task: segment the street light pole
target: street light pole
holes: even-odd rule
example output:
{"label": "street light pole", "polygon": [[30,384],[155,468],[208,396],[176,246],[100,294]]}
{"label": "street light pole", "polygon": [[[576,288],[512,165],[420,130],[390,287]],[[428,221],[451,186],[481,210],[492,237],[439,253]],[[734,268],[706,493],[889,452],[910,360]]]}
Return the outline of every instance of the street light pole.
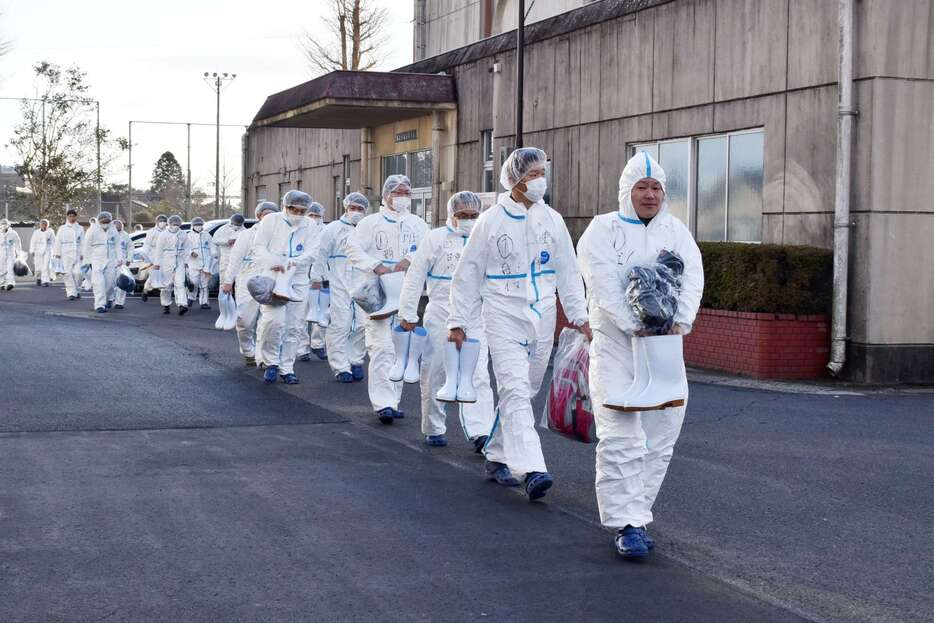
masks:
{"label": "street light pole", "polygon": [[234,80],[238,74],[221,73],[213,72],[204,72],[203,76],[208,85],[212,87],[216,93],[216,158],[215,181],[215,199],[214,214],[215,218],[220,218],[220,108],[220,95],[225,83]]}
{"label": "street light pole", "polygon": [[132,228],[133,224],[132,184],[132,128],[133,120],[129,121],[128,136],[128,192],[127,215],[127,229]]}
{"label": "street light pole", "polygon": [[515,141],[517,148],[523,147],[523,121],[524,99],[524,62],[525,22],[525,0],[518,0],[517,50],[516,96],[515,127],[516,132]]}
{"label": "street light pole", "polygon": [[99,101],[95,101],[96,107],[96,162],[97,168],[96,172],[98,213],[102,212],[101,174],[101,145],[100,122],[100,105]]}

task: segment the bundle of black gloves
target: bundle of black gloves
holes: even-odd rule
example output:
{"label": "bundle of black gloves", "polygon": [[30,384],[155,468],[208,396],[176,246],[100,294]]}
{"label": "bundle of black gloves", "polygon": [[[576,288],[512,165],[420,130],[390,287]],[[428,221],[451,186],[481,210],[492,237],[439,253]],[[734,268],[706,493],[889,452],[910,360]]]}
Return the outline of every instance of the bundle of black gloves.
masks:
{"label": "bundle of black gloves", "polygon": [[653,265],[633,267],[627,274],[628,282],[626,297],[643,330],[649,335],[666,335],[671,331],[678,308],[678,298],[684,266],[683,260],[673,252],[662,249]]}

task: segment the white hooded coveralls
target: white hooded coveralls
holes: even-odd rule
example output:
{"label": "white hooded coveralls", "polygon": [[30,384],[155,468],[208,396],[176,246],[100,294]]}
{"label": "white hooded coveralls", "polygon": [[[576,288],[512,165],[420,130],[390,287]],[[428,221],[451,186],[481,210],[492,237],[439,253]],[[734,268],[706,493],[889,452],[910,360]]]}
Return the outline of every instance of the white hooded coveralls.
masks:
{"label": "white hooded coveralls", "polygon": [[197,232],[191,230],[187,232],[189,252],[186,258],[186,266],[188,277],[194,287],[188,294],[189,298],[203,305],[209,303],[209,290],[210,276],[204,273],[213,273],[214,263],[214,257],[216,253],[216,248],[211,236],[205,231]]}
{"label": "white hooded coveralls", "polygon": [[509,193],[501,193],[497,204],[480,215],[454,273],[450,296],[451,306],[447,327],[465,329],[468,337],[477,337],[473,319],[483,317],[498,390],[496,417],[485,451],[488,460],[503,463],[518,477],[529,472],[547,472],[533,413],[532,400],[540,389],[553,346],[556,317],[556,290],[570,324],[578,326],[587,321],[583,284],[569,233],[561,215],[540,200],[529,208],[512,200]]}
{"label": "white hooded coveralls", "polygon": [[250,294],[247,287],[249,278],[259,273],[258,263],[254,260],[254,250],[253,245],[258,228],[256,223],[253,227],[243,232],[238,236],[230,254],[226,272],[222,274],[222,284],[235,285],[234,293],[237,306],[236,330],[241,354],[246,357],[256,357],[256,350],[257,325],[260,312],[260,305]]}
{"label": "white hooded coveralls", "polygon": [[64,272],[63,279],[66,291],[66,296],[77,296],[79,292],[79,284],[75,276],[75,267],[81,265],[85,234],[84,228],[76,222],[72,224],[67,222],[59,227],[55,240],[54,249],[54,256],[61,256]]}
{"label": "white hooded coveralls", "polygon": [[[306,320],[311,302],[311,296],[305,298],[304,307],[300,320],[296,319],[296,328],[298,332],[297,349],[296,353],[298,357],[309,354],[312,348],[325,348],[324,329],[315,323],[311,328]],[[308,217],[312,227],[311,240],[311,247],[314,251],[312,262],[317,261],[319,244],[325,226],[321,218],[316,219]],[[309,267],[309,284],[310,282],[310,273],[313,268]]]}
{"label": "white hooded coveralls", "polygon": [[179,307],[188,306],[187,290],[185,286],[186,260],[190,252],[188,233],[180,229],[174,233],[167,227],[158,234],[153,243],[154,254],[153,263],[159,266],[162,272],[164,286],[161,290],[160,301],[163,306],[171,306],[173,299],[173,293],[175,304]]}
{"label": "white hooded coveralls", "polygon": [[599,441],[596,451],[596,491],[602,524],[609,527],[644,526],[652,521],[651,510],[664,478],[684,419],[685,406],[643,413],[628,413],[606,409],[603,404],[610,389],[625,389],[633,380],[632,336],[639,328],[626,300],[627,272],[635,266],[652,264],[661,250],[673,251],[685,262],[675,321],[686,333],[690,331],[700,303],[704,279],[700,252],[689,230],[668,211],[667,201],[663,201],[659,213],[645,226],[638,217],[632,205],[630,194],[634,184],[645,178],[653,178],[665,185],[665,172],[646,152],[640,152],[627,163],[620,179],[620,210],[595,217],[578,243],[579,258],[588,288],[590,320],[594,336],[591,346],[589,382]]}
{"label": "white hooded coveralls", "polygon": [[10,285],[15,285],[15,275],[13,268],[16,259],[22,255],[22,245],[20,235],[10,227],[5,233],[0,233],[0,288]]}
{"label": "white hooded coveralls", "polygon": [[[422,356],[420,385],[421,389],[422,433],[426,435],[440,435],[446,433],[446,418],[445,403],[436,400],[435,396],[446,380],[443,355],[448,336],[447,326],[452,278],[469,237],[454,231],[449,224],[431,231],[417,251],[406,274],[400,299],[400,318],[411,323],[417,323],[419,301],[426,282],[429,302],[425,310],[423,326],[428,332],[428,344]],[[477,403],[461,404],[461,425],[468,438],[472,439],[489,433],[493,424],[493,397],[488,368],[488,352],[482,321],[477,317],[470,328],[470,333],[480,339],[481,345],[474,381],[477,394]]]}
{"label": "white hooded coveralls", "polygon": [[243,233],[243,228],[227,223],[220,227],[213,235],[213,241],[216,251],[217,265],[219,274],[225,274],[228,266],[230,256],[233,246],[230,240],[234,240]]}
{"label": "white hooded coveralls", "polygon": [[366,355],[364,337],[364,329],[367,316],[350,297],[354,284],[354,269],[348,259],[347,242],[356,227],[343,217],[324,226],[319,242],[318,254],[311,271],[311,281],[321,283],[328,280],[330,292],[330,323],[325,333],[325,340],[329,364],[335,376],[342,372],[351,372],[351,366],[362,366]]}
{"label": "white hooded coveralls", "polygon": [[[379,212],[369,215],[361,220],[348,240],[347,249],[350,262],[360,273],[370,273],[381,264],[391,269],[404,260],[411,260],[429,229],[424,220],[417,215],[393,211],[385,205],[381,205]],[[372,407],[377,412],[388,407],[397,410],[402,390],[402,382],[391,382],[388,377],[396,356],[391,334],[394,318],[375,320],[367,318],[365,326],[365,343],[370,356],[368,386],[368,392]]]}
{"label": "white hooded coveralls", "polygon": [[33,260],[36,277],[44,284],[49,283],[51,276],[51,262],[52,254],[55,242],[55,233],[50,227],[43,231],[40,228],[34,231],[30,240],[30,251],[33,255]]}
{"label": "white hooded coveralls", "polygon": [[107,302],[113,302],[115,295],[115,272],[118,259],[118,242],[116,229],[111,225],[106,231],[97,224],[92,224],[85,237],[84,262],[91,265],[90,280],[93,292],[95,309],[106,307]]}

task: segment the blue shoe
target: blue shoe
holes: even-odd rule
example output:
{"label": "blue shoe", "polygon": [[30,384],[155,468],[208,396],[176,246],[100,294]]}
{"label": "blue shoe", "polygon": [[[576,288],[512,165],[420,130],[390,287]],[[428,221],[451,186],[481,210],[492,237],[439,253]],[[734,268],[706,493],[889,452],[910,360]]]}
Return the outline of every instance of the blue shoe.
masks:
{"label": "blue shoe", "polygon": [[314,348],[310,351],[321,360],[326,362],[327,358],[327,353],[325,348]]}
{"label": "blue shoe", "polygon": [[105,307],[99,307],[94,311],[99,314],[106,313],[106,311],[107,311]]}
{"label": "blue shoe", "polygon": [[362,365],[351,365],[351,371],[352,377],[354,381],[362,381],[365,377],[364,369]]}
{"label": "blue shoe", "polygon": [[615,543],[618,554],[625,559],[630,560],[639,559],[647,557],[649,553],[649,549],[643,538],[644,529],[628,526],[617,532]]}
{"label": "blue shoe", "polygon": [[432,435],[426,436],[425,442],[427,446],[434,447],[445,447],[449,444],[444,434],[438,435]]}
{"label": "blue shoe", "polygon": [[264,381],[267,383],[272,384],[276,383],[278,376],[278,366],[269,366],[265,368],[264,377]]}
{"label": "blue shoe", "polygon": [[290,385],[299,384],[299,380],[297,376],[293,373],[289,373],[281,376],[283,382]]}
{"label": "blue shoe", "polygon": [[112,308],[113,304],[113,302],[112,301],[108,301],[105,306],[106,309],[109,310]]}
{"label": "blue shoe", "polygon": [[476,437],[471,440],[473,444],[474,448],[474,452],[477,454],[481,454],[488,440],[488,435],[482,435],[477,437]]}
{"label": "blue shoe", "polygon": [[536,500],[543,497],[549,488],[550,489],[554,482],[552,476],[546,472],[530,472],[526,475],[525,482],[525,489],[530,501]]}
{"label": "blue shoe", "polygon": [[640,530],[642,538],[646,545],[649,551],[653,550],[655,546],[655,541],[648,535],[646,530],[643,526],[637,529]]}
{"label": "blue shoe", "polygon": [[310,362],[311,360],[311,354],[307,353],[302,355],[298,358],[299,361],[306,362]]}
{"label": "blue shoe", "polygon": [[382,424],[391,424],[394,422],[395,418],[394,414],[395,410],[389,407],[387,407],[377,411],[377,415],[379,420]]}
{"label": "blue shoe", "polygon": [[485,468],[488,479],[494,481],[499,485],[511,487],[516,486],[520,484],[516,478],[512,476],[511,472],[505,464],[492,461],[486,461]]}
{"label": "blue shoe", "polygon": [[351,383],[355,380],[350,372],[341,372],[336,376],[336,380],[340,383]]}

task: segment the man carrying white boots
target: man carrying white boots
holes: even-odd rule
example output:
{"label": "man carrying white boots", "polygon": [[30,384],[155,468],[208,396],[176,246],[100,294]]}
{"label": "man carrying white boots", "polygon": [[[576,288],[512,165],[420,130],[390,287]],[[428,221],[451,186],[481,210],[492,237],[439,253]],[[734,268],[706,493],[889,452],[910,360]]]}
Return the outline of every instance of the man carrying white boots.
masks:
{"label": "man carrying white boots", "polygon": [[48,287],[51,279],[51,262],[55,241],[55,234],[49,227],[49,221],[43,218],[40,222],[38,230],[34,231],[30,241],[30,251],[33,255],[33,263],[36,279],[36,285]]}
{"label": "man carrying white boots", "polygon": [[[343,199],[344,212],[341,217],[324,227],[319,243],[318,254],[311,271],[311,293],[315,298],[316,322],[326,317],[327,324],[325,339],[328,363],[337,381],[343,383],[359,382],[365,378],[363,365],[366,355],[364,336],[366,316],[352,297],[355,270],[348,259],[348,240],[369,209],[369,200],[360,192],[352,192]],[[329,287],[324,287],[326,281]]]}
{"label": "man carrying white boots", "polygon": [[395,349],[392,335],[393,317],[398,309],[398,301],[405,272],[428,230],[428,226],[422,218],[411,213],[411,181],[405,175],[392,175],[387,178],[382,189],[382,204],[379,211],[362,219],[349,239],[347,247],[350,262],[361,274],[358,278],[373,280],[373,275],[379,276],[379,287],[384,291],[386,302],[384,309],[371,314],[366,323],[365,340],[370,359],[368,389],[371,404],[381,424],[391,424],[405,414],[398,409],[403,382],[390,380],[389,375],[395,360]]}
{"label": "man carrying white boots", "polygon": [[[311,355],[314,354],[319,360],[327,361],[325,340],[326,316],[322,317],[318,312],[318,308],[320,301],[320,291],[310,291],[305,300],[305,310],[302,322],[298,326],[298,360],[305,362],[311,361]],[[311,245],[315,253],[313,261],[317,261],[317,249],[324,226],[323,220],[324,208],[320,203],[313,201],[308,213],[308,218],[311,223],[313,241]],[[310,328],[308,322],[312,323]]]}
{"label": "man carrying white boots", "polygon": [[112,308],[115,295],[116,270],[118,259],[118,239],[116,230],[111,227],[112,215],[107,211],[99,213],[96,223],[92,224],[86,235],[83,254],[85,266],[90,265],[90,278],[94,299],[94,308],[97,313],[104,313]]}
{"label": "man carrying white boots", "polygon": [[483,319],[498,390],[497,413],[485,450],[487,476],[503,486],[517,486],[521,477],[530,500],[540,499],[554,483],[544,461],[531,402],[540,389],[553,347],[556,318],[556,293],[560,294],[562,305],[570,324],[589,336],[584,289],[571,240],[562,216],[542,201],[548,187],[545,175],[546,153],[536,148],[520,148],[512,153],[502,167],[500,181],[506,192],[499,195],[497,204],[479,216],[452,278],[449,321],[450,339],[462,350],[468,338],[479,337],[475,319]]}
{"label": "man carrying white boots", "polygon": [[[704,279],[701,255],[688,229],[667,210],[664,170],[644,151],[629,160],[619,180],[619,210],[595,217],[577,244],[583,273],[588,286],[589,309],[594,335],[590,350],[590,389],[599,441],[596,452],[596,491],[602,524],[617,530],[615,542],[618,553],[629,560],[646,557],[654,546],[644,527],[653,520],[651,510],[665,476],[684,419],[687,390],[681,338],[690,331],[701,300]],[[670,309],[654,318],[669,318],[667,323],[652,322],[642,303],[647,289],[638,276],[658,263],[660,257],[676,257],[683,266],[677,288],[672,289],[671,300],[662,301]],[[663,274],[668,266],[657,270]]]}
{"label": "man carrying white boots", "polygon": [[[427,446],[442,447],[447,445],[445,403],[459,403],[463,431],[478,453],[482,452],[494,422],[493,397],[488,370],[488,354],[482,320],[478,319],[468,330],[476,337],[466,341],[459,351],[454,342],[448,341],[447,326],[452,277],[482,208],[481,199],[473,192],[463,191],[452,196],[447,203],[447,222],[445,226],[432,230],[415,254],[405,277],[399,305],[400,326],[393,332],[398,363],[404,362],[402,376],[406,381],[421,381],[422,430]],[[427,282],[429,302],[425,310],[423,323],[428,336],[424,337],[417,333],[419,299]],[[421,358],[420,378],[407,371],[417,371],[419,354]]]}
{"label": "man carrying white boots", "polygon": [[213,272],[216,250],[212,237],[204,229],[204,219],[196,216],[191,222],[191,230],[187,233],[189,251],[186,261],[187,281],[191,283],[187,293],[189,307],[197,301],[201,310],[210,310],[209,297],[209,285]]}
{"label": "man carrying white boots", "polygon": [[170,314],[173,297],[178,310],[178,315],[182,316],[188,312],[188,293],[185,282],[186,272],[186,261],[191,251],[189,240],[187,232],[181,230],[182,218],[178,215],[169,216],[167,228],[158,233],[153,243],[154,247],[153,269],[158,272],[158,282],[152,285],[161,287],[160,300],[163,307],[163,314]]}

